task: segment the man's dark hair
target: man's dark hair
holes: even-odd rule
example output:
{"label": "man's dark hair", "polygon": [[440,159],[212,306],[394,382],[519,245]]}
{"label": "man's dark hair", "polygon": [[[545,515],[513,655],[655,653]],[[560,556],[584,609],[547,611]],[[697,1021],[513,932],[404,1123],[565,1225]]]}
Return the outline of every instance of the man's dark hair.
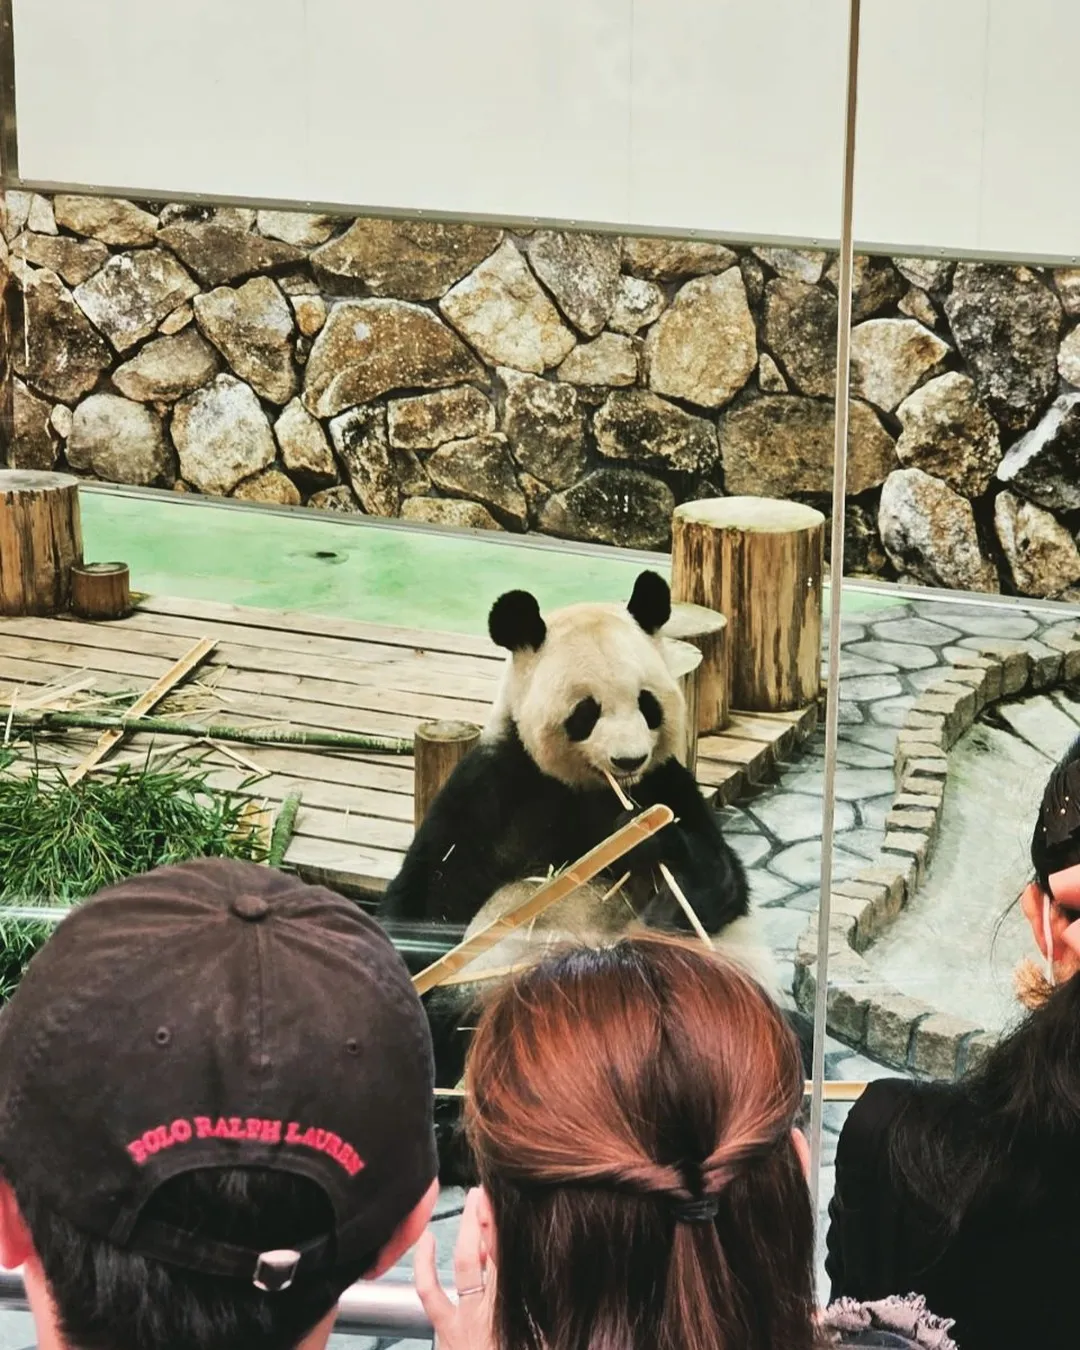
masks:
{"label": "man's dark hair", "polygon": [[[12,1186],[42,1265],[64,1340],[75,1350],[291,1350],[333,1309],[343,1290],[373,1267],[379,1253],[323,1274],[298,1278],[289,1289],[271,1294],[259,1290],[251,1282],[196,1273],[130,1252],[81,1231],[50,1210],[32,1191],[15,1180]],[[251,1168],[189,1171],[161,1185],[142,1215],[216,1240],[264,1249],[290,1247],[334,1228],[328,1197],[314,1182],[294,1174]]]}

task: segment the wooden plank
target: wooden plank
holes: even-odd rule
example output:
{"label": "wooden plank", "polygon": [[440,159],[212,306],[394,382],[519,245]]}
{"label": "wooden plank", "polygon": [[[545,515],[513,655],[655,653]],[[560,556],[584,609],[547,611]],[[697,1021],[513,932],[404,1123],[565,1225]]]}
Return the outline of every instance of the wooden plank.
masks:
{"label": "wooden plank", "polygon": [[747,768],[751,766],[762,772],[773,759],[770,745],[757,741],[744,740],[733,736],[719,735],[700,739],[698,745],[698,757],[733,764],[741,765]]}
{"label": "wooden plank", "polygon": [[[393,846],[406,848],[411,841],[413,817],[409,798],[402,794],[349,785],[330,783],[318,777],[301,780],[278,774],[271,774],[251,784],[245,791],[276,803],[281,803],[290,792],[298,788],[302,791],[303,805],[308,808],[340,812],[350,818],[367,816],[409,826],[408,835]],[[217,765],[208,775],[208,781],[213,787],[236,792],[252,776],[234,762],[229,762],[226,755],[211,761]]]}
{"label": "wooden plank", "polygon": [[[374,789],[406,796],[410,804],[406,813],[410,816],[413,773],[412,756],[366,755],[295,747],[256,746],[244,748],[243,753],[267,771],[301,779],[310,779]],[[159,736],[152,737],[133,734],[129,739],[129,753],[118,752],[118,757],[132,761],[145,757],[148,749],[183,744],[196,747],[196,753],[207,750],[204,743]],[[0,679],[0,691],[10,692],[32,688],[30,680],[18,677],[8,680]],[[64,744],[68,745],[89,741],[90,735],[72,730],[63,737]],[[8,674],[8,667],[21,665],[29,671],[35,668],[29,663],[7,662],[0,658],[0,674]],[[56,739],[42,740],[38,743],[45,753],[57,744]],[[66,674],[65,668],[39,665],[38,669],[47,676],[51,669]],[[144,688],[146,681],[131,681],[130,686]],[[71,755],[63,755],[63,762],[70,763]]]}
{"label": "wooden plank", "polygon": [[[730,790],[730,785],[737,784],[736,791],[741,791],[748,781],[745,766],[721,763],[717,761],[704,761],[698,760],[696,775],[697,783],[708,795],[721,789]],[[725,802],[731,798],[725,798]]]}
{"label": "wooden plank", "polygon": [[306,879],[317,884],[323,884],[347,894],[360,894],[374,898],[380,895],[400,869],[403,857],[400,853],[367,849],[354,845],[295,836],[285,856],[286,866],[295,869]]}
{"label": "wooden plank", "polygon": [[[274,696],[238,692],[228,705],[226,713],[214,719],[244,725],[251,721],[276,723],[399,737],[411,737],[416,723],[428,719],[422,712],[411,715],[387,713],[372,709],[348,707],[337,704],[320,704],[287,696]],[[97,671],[122,662],[121,654],[85,649],[76,649],[73,655],[66,644],[32,644],[27,656],[31,660],[48,660],[81,670]]]}
{"label": "wooden plank", "polygon": [[[296,818],[295,835],[355,845],[373,850],[397,852],[403,856],[412,839],[413,833],[412,823],[378,818],[374,816],[307,807],[302,802]],[[252,791],[258,795],[258,787]]]}
{"label": "wooden plank", "polygon": [[234,624],[198,622],[171,616],[149,614],[137,609],[129,617],[104,625],[79,623],[79,627],[154,633],[185,637],[205,631],[208,636],[218,636],[221,645],[269,649],[325,662],[326,658],[382,669],[404,670],[416,678],[441,679],[450,676],[498,682],[505,659],[434,652],[424,649],[412,649],[369,641],[335,640],[282,630],[270,630]]}
{"label": "wooden plank", "polygon": [[382,643],[426,650],[486,657],[504,655],[489,639],[453,633],[418,630],[394,626],[386,626],[316,614],[308,611],[270,610],[199,600],[154,596],[140,602],[138,608],[149,613],[178,615],[186,618],[219,622],[237,622],[248,626],[288,630],[299,633]]}
{"label": "wooden plank", "polygon": [[[214,646],[214,639],[204,638],[198,642],[164,675],[129,708],[128,715],[134,717],[146,714],[193,671],[204,659]],[[126,733],[122,730],[108,730],[99,737],[93,749],[68,776],[69,786],[78,783],[90,769],[107,757],[116,746],[123,740]]]}
{"label": "wooden plank", "polygon": [[775,757],[782,757],[795,744],[795,730],[794,726],[757,719],[751,715],[735,714],[731,717],[726,733],[743,740],[760,742],[771,748]]}
{"label": "wooden plank", "polygon": [[[210,668],[226,667],[227,673],[218,684],[218,688],[292,695],[304,682],[314,681],[307,696],[316,701],[371,708],[429,720],[485,721],[498,685],[480,686],[480,698],[462,698],[456,676],[446,675],[429,682],[440,689],[438,693],[404,691],[394,672],[313,658],[306,661],[291,654],[262,649],[229,647],[226,643],[215,651]],[[32,621],[25,628],[45,627],[45,632],[4,635],[4,651],[29,658],[41,649],[34,644],[45,642],[71,653],[104,651],[114,658],[117,650],[128,650],[84,640],[98,630],[98,625],[60,624],[50,633],[44,621]],[[148,656],[165,662],[174,659],[177,651],[182,650],[185,639],[138,633],[129,635],[133,640],[131,651],[139,660]],[[80,639],[76,644],[65,640],[72,635]]]}

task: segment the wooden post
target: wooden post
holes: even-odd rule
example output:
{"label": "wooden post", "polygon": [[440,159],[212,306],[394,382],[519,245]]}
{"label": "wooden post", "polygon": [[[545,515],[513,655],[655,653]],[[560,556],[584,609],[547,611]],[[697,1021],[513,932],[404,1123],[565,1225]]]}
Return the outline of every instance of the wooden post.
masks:
{"label": "wooden post", "polygon": [[682,691],[686,706],[685,738],[676,753],[678,758],[691,773],[695,773],[699,715],[699,674],[702,663],[702,653],[690,643],[666,638],[665,649],[668,663]]}
{"label": "wooden post", "polygon": [[822,588],[825,516],[812,508],[793,502],[753,497],[731,497],[691,502],[676,508],[673,520],[672,599],[720,610],[729,622],[730,706],[741,711],[787,711],[807,706],[819,696],[821,680]]}
{"label": "wooden post", "polygon": [[414,827],[419,828],[433,801],[457,765],[479,741],[482,729],[472,724],[453,721],[438,721],[417,726],[414,737]]}
{"label": "wooden post", "polygon": [[77,479],[73,476],[44,472],[9,470],[0,472],[0,615],[53,615],[67,609],[70,597],[70,573],[73,565],[82,561],[82,543]]}
{"label": "wooden post", "polygon": [[73,565],[71,573],[71,607],[76,616],[89,620],[105,620],[122,618],[131,611],[129,566],[122,563],[93,563]]}
{"label": "wooden post", "polygon": [[729,721],[729,676],[726,629],[727,621],[723,614],[700,605],[677,603],[672,606],[672,617],[662,630],[667,637],[690,643],[702,653],[702,662],[698,677],[698,709],[697,730],[700,736],[722,731]]}

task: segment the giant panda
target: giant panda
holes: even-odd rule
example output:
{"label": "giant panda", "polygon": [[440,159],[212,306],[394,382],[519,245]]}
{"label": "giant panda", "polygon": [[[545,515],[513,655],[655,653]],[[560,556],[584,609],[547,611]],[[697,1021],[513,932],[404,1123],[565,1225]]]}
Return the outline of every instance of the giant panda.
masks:
{"label": "giant panda", "polygon": [[[469,966],[471,973],[512,964],[539,946],[560,938],[596,940],[617,934],[633,922],[678,929],[689,925],[657,868],[665,863],[706,929],[748,962],[767,985],[774,981],[765,946],[748,930],[748,887],[742,864],[722,834],[718,818],[675,753],[682,741],[686,710],[681,691],[666,661],[662,630],[671,613],[670,588],[658,574],[647,570],[638,576],[627,605],[585,602],[543,615],[533,594],[515,590],[498,597],[489,614],[489,636],[510,654],[481,743],[464,758],[432,804],[380,906],[380,918],[393,922],[442,922],[475,930],[521,899],[549,876],[593,848],[629,818],[605,775],[610,772],[638,810],[659,802],[671,807],[677,819],[616,863],[615,876],[598,878]],[[426,1000],[436,1046],[437,1083],[452,1088],[460,1079],[474,989],[461,985],[431,991]],[[608,892],[627,871],[631,879],[613,894]]]}
{"label": "giant panda", "polygon": [[500,888],[557,869],[575,860],[617,829],[627,815],[604,775],[609,772],[639,809],[661,802],[671,807],[677,820],[619,862],[620,870],[631,870],[634,893],[650,892],[640,911],[650,922],[679,924],[682,911],[657,881],[656,865],[666,863],[707,931],[714,933],[749,911],[744,872],[689,771],[676,758],[686,715],[681,691],[666,662],[661,631],[671,614],[668,584],[654,572],[641,573],[626,606],[591,603],[568,606],[543,618],[534,596],[517,590],[499,596],[488,617],[491,639],[510,653],[489,720],[479,744],[455,770],[417,831],[400,870],[387,889],[379,913],[389,919],[468,924]]}

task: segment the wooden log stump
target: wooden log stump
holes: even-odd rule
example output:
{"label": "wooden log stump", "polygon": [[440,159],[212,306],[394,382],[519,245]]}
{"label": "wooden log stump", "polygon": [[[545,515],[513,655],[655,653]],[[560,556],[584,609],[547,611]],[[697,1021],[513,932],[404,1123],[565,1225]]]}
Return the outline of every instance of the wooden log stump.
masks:
{"label": "wooden log stump", "polygon": [[479,741],[482,729],[472,724],[454,721],[437,721],[417,726],[414,736],[414,827],[418,829],[435,798],[457,765]]}
{"label": "wooden log stump", "polygon": [[676,752],[677,757],[692,774],[696,769],[699,711],[699,675],[702,663],[702,653],[688,642],[666,638],[665,649],[668,663],[682,691],[686,706],[685,733]]}
{"label": "wooden log stump", "polygon": [[727,621],[723,614],[700,605],[677,603],[672,606],[672,617],[662,630],[667,637],[690,643],[702,653],[702,661],[698,676],[698,707],[697,730],[701,736],[723,730],[729,722],[729,679],[727,641]]}
{"label": "wooden log stump", "polygon": [[54,615],[67,609],[70,601],[70,576],[72,565],[82,562],[82,542],[77,479],[72,476],[45,472],[12,470],[0,471],[0,615]]}
{"label": "wooden log stump", "polygon": [[825,518],[820,512],[799,503],[757,497],[731,497],[691,502],[676,508],[673,519],[672,592],[674,601],[704,605],[723,613],[728,621],[730,707],[741,710],[779,712],[803,707],[818,699],[821,683],[822,590]]}
{"label": "wooden log stump", "polygon": [[129,569],[125,563],[92,563],[73,565],[71,572],[71,609],[76,616],[88,620],[109,620],[124,617],[131,610]]}

